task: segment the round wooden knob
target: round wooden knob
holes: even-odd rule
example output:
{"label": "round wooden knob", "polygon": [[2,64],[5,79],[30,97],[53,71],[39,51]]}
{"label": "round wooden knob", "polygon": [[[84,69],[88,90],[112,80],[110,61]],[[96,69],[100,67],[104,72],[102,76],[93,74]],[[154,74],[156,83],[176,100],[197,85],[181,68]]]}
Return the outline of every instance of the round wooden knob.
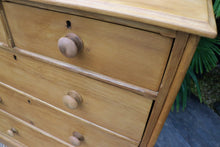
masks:
{"label": "round wooden knob", "polygon": [[58,47],[61,53],[65,56],[70,58],[75,57],[80,50],[82,50],[83,46],[83,42],[82,41],[76,34],[72,33],[68,33],[65,37],[61,37],[58,41]]}
{"label": "round wooden knob", "polygon": [[83,142],[84,138],[82,134],[81,136],[81,134],[77,132],[73,132],[73,136],[71,136],[70,135],[69,140],[72,145],[79,146],[81,143],[82,140]]}
{"label": "round wooden knob", "polygon": [[65,104],[68,108],[72,109],[76,109],[82,102],[82,98],[77,92],[72,90],[73,91],[68,92],[66,96],[65,94],[63,97],[63,100],[64,106]]}
{"label": "round wooden knob", "polygon": [[7,130],[7,134],[12,137],[14,136],[14,132],[11,130]]}
{"label": "round wooden knob", "polygon": [[69,140],[72,145],[79,146],[80,145],[80,141],[77,137],[71,136],[70,135]]}
{"label": "round wooden knob", "polygon": [[9,129],[11,130],[7,130],[7,134],[12,137],[16,135],[15,134],[17,133],[17,130],[14,128]]}

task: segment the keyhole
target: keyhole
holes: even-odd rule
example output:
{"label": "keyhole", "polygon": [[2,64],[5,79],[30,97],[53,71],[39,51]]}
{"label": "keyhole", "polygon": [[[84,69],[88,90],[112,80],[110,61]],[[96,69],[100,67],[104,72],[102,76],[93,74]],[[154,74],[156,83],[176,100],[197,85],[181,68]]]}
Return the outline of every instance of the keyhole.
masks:
{"label": "keyhole", "polygon": [[14,60],[17,60],[17,56],[15,55],[13,55]]}
{"label": "keyhole", "polygon": [[66,27],[70,29],[71,27],[71,23],[68,19],[66,22]]}

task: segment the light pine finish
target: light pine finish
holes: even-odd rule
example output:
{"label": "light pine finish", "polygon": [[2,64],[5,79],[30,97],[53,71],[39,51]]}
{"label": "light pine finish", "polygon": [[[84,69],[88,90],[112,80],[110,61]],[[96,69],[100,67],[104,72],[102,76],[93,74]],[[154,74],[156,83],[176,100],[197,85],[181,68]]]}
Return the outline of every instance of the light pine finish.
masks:
{"label": "light pine finish", "polygon": [[[7,85],[0,83],[0,93],[3,99],[4,104],[0,104],[0,108],[10,113],[34,126],[39,128],[65,141],[70,143],[73,141],[73,137],[69,140],[69,136],[74,136],[79,138],[83,138],[79,134],[83,135],[84,140],[80,142],[80,147],[112,147],[116,146],[127,147],[132,147],[137,146],[139,142],[117,134],[111,132],[103,128],[97,126],[92,123],[77,116],[71,114],[53,106],[35,97],[29,95],[25,93]],[[19,128],[18,133],[21,131],[23,130]],[[76,138],[74,138],[75,144],[76,146]],[[18,128],[17,127],[12,125],[12,127]]]}
{"label": "light pine finish", "polygon": [[[6,40],[10,47],[0,44],[0,67],[5,70],[0,71],[0,121],[2,113],[7,118],[11,118],[28,126],[24,130],[32,128],[36,131],[30,134],[34,136],[38,132],[65,145],[70,143],[76,146],[91,147],[89,146],[112,147],[118,146],[123,147],[137,146],[142,147],[153,147],[161,130],[183,80],[196,48],[200,36],[214,38],[217,33],[211,0],[121,0],[31,0],[2,0],[6,11],[6,16],[0,4],[2,26],[6,35]],[[12,126],[5,129],[4,134],[8,133],[7,142],[10,135],[12,139],[19,136],[20,130],[16,127]],[[70,38],[68,33],[76,33]],[[5,138],[0,135],[0,139]]]}
{"label": "light pine finish", "polygon": [[8,26],[7,20],[5,15],[3,6],[1,2],[0,3],[0,42],[4,42],[3,43],[3,44],[1,43],[1,46],[9,46],[10,48],[14,47],[14,43],[12,38],[11,33]]}
{"label": "light pine finish", "polygon": [[161,131],[164,124],[169,113],[173,103],[181,86],[181,84],[184,78],[190,64],[198,43],[199,41],[199,37],[197,36],[191,35],[188,41],[182,58],[177,71],[175,77],[169,90],[168,96],[167,96],[165,104],[164,104],[161,112],[159,117],[157,121],[152,135],[147,145],[145,146],[149,147],[153,147],[155,144],[160,132]]}
{"label": "light pine finish", "polygon": [[27,146],[18,141],[11,137],[9,137],[1,132],[0,133],[0,143],[6,145],[8,146],[6,147],[27,147]]}
{"label": "light pine finish", "polygon": [[[45,10],[4,2],[3,4],[6,11],[7,18],[16,46],[23,49],[47,56],[67,62],[77,66],[109,76],[138,86],[150,89],[154,91],[158,91],[170,51],[173,39],[161,36],[161,35],[114,24],[103,22],[97,20]],[[82,40],[84,44],[84,49],[74,58],[69,59],[61,54],[57,46],[57,42],[60,37],[65,36],[68,32],[72,32],[78,35]],[[71,29],[67,29],[65,25],[67,20],[72,21]]]}
{"label": "light pine finish", "polygon": [[6,133],[8,129],[9,129],[12,127],[16,128],[18,131],[18,133],[12,137],[12,138],[17,140],[22,143],[28,146],[35,147],[45,146],[62,147],[70,147],[71,145],[49,134],[35,127],[12,115],[5,111],[0,109],[0,119],[1,121],[0,126],[0,130],[5,136],[4,132]]}
{"label": "light pine finish", "polygon": [[118,1],[114,0],[86,0],[82,1],[78,0],[71,1],[73,0],[8,0],[11,1],[18,2],[25,3],[23,2],[29,3],[33,2],[35,3],[39,3],[43,5],[47,4],[59,7],[63,7],[71,9],[75,9],[79,11],[84,11],[97,14],[98,15],[102,15],[135,21],[149,24],[171,29],[179,31],[183,31],[188,33],[197,34],[201,36],[210,37],[215,37],[217,33],[216,29],[215,20],[212,10],[212,0],[192,0],[194,1],[187,0],[183,0],[179,1],[175,0],[122,0]]}
{"label": "light pine finish", "polygon": [[[154,100],[157,96],[158,94],[159,93],[145,88],[144,88],[118,80],[101,74],[87,70],[77,66],[54,59],[41,55],[15,47],[13,49],[14,54],[15,53],[17,53],[31,58],[48,64],[53,65],[60,68],[83,75],[90,78],[106,83],[131,91],[138,94]],[[3,46],[1,47],[8,50],[10,50],[11,49]]]}
{"label": "light pine finish", "polygon": [[3,26],[2,17],[0,12],[0,42],[3,43],[7,44],[7,42],[5,32]]}
{"label": "light pine finish", "polygon": [[168,93],[168,91],[172,83],[174,77],[176,73],[178,66],[180,62],[186,45],[188,38],[188,34],[182,32],[178,32],[177,35],[177,37],[174,43],[170,57],[164,77],[157,97],[153,107],[152,112],[149,119],[140,147],[145,147],[147,143],[151,137],[155,126],[159,116],[162,110],[162,107],[165,101],[165,99]]}
{"label": "light pine finish", "polygon": [[[65,13],[82,16],[92,18],[103,21],[112,23],[119,24],[126,26],[132,27],[144,30],[161,34],[161,35],[166,36],[171,38],[175,38],[176,36],[176,31],[152,25],[135,21],[119,18],[104,15],[88,12],[75,9],[72,9],[56,5],[54,5],[43,3],[35,2],[24,0],[8,0],[6,1],[15,3],[22,4],[29,6],[41,8],[55,11]],[[2,0],[5,1],[7,0]]]}
{"label": "light pine finish", "polygon": [[[108,129],[116,132],[135,140],[141,140],[142,135],[151,106],[152,100],[138,95],[131,92],[85,77],[73,72],[67,71],[45,63],[34,60],[31,58],[16,54],[17,60],[14,60],[13,53],[7,51],[1,48],[0,53],[0,67],[6,70],[0,71],[0,77],[1,81],[36,97],[64,110],[88,120]],[[82,96],[84,102],[78,108],[73,110],[66,107],[63,103],[63,96],[71,90],[74,90]]]}
{"label": "light pine finish", "polygon": [[3,26],[3,13],[2,15],[3,11],[0,3],[0,42],[6,44],[7,44],[7,41],[4,27]]}

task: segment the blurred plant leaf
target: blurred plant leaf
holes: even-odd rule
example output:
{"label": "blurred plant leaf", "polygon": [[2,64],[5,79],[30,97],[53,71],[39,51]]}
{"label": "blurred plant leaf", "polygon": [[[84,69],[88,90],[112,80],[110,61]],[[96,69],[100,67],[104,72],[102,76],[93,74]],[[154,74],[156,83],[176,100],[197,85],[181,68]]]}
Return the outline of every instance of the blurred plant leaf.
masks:
{"label": "blurred plant leaf", "polygon": [[213,7],[216,18],[218,18],[220,15],[220,0],[215,0],[214,5]]}
{"label": "blurred plant leaf", "polygon": [[191,63],[191,67],[196,73],[197,74],[203,74],[205,70],[207,72],[208,72],[212,70],[217,64],[218,60],[216,56],[216,54],[220,55],[220,50],[217,45],[219,45],[220,44],[220,40],[219,37],[218,37],[214,39],[204,38],[202,37],[200,40],[199,45],[198,43],[197,49],[195,53]]}

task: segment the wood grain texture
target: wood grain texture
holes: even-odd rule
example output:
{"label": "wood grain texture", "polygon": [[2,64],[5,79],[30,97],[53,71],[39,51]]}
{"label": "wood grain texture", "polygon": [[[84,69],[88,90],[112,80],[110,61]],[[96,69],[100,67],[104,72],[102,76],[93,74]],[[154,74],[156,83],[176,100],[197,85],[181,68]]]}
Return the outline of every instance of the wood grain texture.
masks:
{"label": "wood grain texture", "polygon": [[70,143],[69,138],[73,132],[78,132],[84,136],[84,141],[82,141],[80,147],[111,147],[118,146],[127,147],[131,147],[138,146],[138,141],[132,140],[123,136],[111,133],[110,131],[102,130],[92,123],[62,110],[51,105],[37,98],[18,90],[3,83],[0,83],[0,94],[3,100],[3,104],[0,104],[0,108],[10,113],[34,126],[39,128],[65,141]]}
{"label": "wood grain texture", "polygon": [[3,26],[2,17],[0,12],[0,42],[7,44],[7,42],[5,32]]}
{"label": "wood grain texture", "polygon": [[[16,54],[17,60],[13,60],[13,53],[7,51],[1,48],[0,55],[0,67],[6,70],[0,71],[0,77],[1,81],[25,92],[41,99],[57,107],[88,120],[115,132],[136,140],[140,140],[144,129],[148,114],[152,104],[152,100],[146,98],[133,93],[132,92],[91,79],[73,72],[67,71],[45,63],[34,60],[30,57],[26,57],[18,54]],[[83,102],[81,106],[74,110],[67,108],[63,103],[62,97],[71,90],[74,90],[82,96]]]}
{"label": "wood grain texture", "polygon": [[173,38],[177,37],[176,36],[176,31],[174,30],[167,29],[160,27],[139,22],[125,19],[108,16],[101,14],[94,13],[70,8],[59,6],[36,2],[24,0],[10,0],[10,2],[31,6],[55,11],[65,13],[82,16],[99,20],[112,23],[118,24],[122,25],[136,28],[144,30],[161,34],[161,35]]}
{"label": "wood grain texture", "polygon": [[25,0],[30,3],[33,2],[44,4],[47,4],[59,7],[62,7],[99,14],[114,17],[140,22],[167,28],[179,31],[183,31],[185,32],[213,38],[217,35],[216,25],[209,23],[215,21],[214,15],[210,13],[212,10],[212,5],[210,8],[208,3],[212,3],[212,0],[199,0],[195,1],[185,0],[180,1],[172,0],[117,0],[119,1],[111,0],[86,0],[82,1],[78,0],[73,1],[71,0]]}
{"label": "wood grain texture", "polygon": [[151,137],[148,144],[146,146],[150,147],[155,145],[157,139],[169,113],[171,109],[173,103],[181,86],[181,84],[184,79],[184,78],[192,59],[198,43],[199,41],[199,37],[197,36],[191,35],[188,41],[182,58],[177,71],[175,77],[169,90],[168,97],[167,95],[166,101],[163,107],[160,115],[157,121]]}
{"label": "wood grain texture", "polygon": [[1,2],[0,5],[0,42],[5,43],[3,44],[7,44],[7,41],[5,32],[3,24],[3,7],[1,6]]}
{"label": "wood grain texture", "polygon": [[140,147],[145,147],[147,143],[148,143],[152,133],[162,109],[162,107],[165,101],[165,99],[168,93],[168,91],[170,87],[174,77],[180,61],[184,51],[188,38],[188,34],[182,32],[178,32],[177,35],[177,37],[174,43],[170,57],[161,85],[159,92],[154,104],[151,115],[150,116],[149,121],[146,127],[146,128]]}
{"label": "wood grain texture", "polygon": [[[47,56],[91,70],[138,86],[150,89],[154,91],[158,91],[169,54],[173,39],[161,36],[161,35],[114,24],[108,23],[86,18],[60,13],[9,3],[3,3],[9,24],[16,46],[23,49]],[[60,37],[65,36],[68,32],[73,32],[79,36],[83,41],[85,47],[79,55],[71,59],[64,57],[60,52],[57,46],[57,42]],[[65,25],[67,20],[72,21],[71,29],[67,29]]]}
{"label": "wood grain texture", "polygon": [[[87,70],[77,66],[54,59],[41,55],[25,50],[14,47],[13,50],[14,53],[16,53],[20,54],[24,56],[30,57],[30,56],[34,59],[48,64],[53,65],[60,68],[83,75],[90,78],[116,86],[120,88],[122,88],[131,91],[135,93],[151,99],[153,100],[157,97],[158,93],[158,92],[150,90],[150,89],[143,88],[126,82],[109,77],[98,73]],[[2,48],[10,50],[10,48],[2,46]]]}
{"label": "wood grain texture", "polygon": [[2,143],[3,144],[6,146],[3,146],[3,147],[7,146],[5,147],[27,147],[27,146],[16,140],[11,137],[9,137],[4,134],[0,132],[0,147]]}
{"label": "wood grain texture", "polygon": [[14,47],[14,43],[12,38],[10,30],[8,26],[8,23],[6,18],[4,9],[1,1],[0,3],[0,41],[3,41],[3,45],[2,43],[1,46],[9,46],[10,48]]}
{"label": "wood grain texture", "polygon": [[0,131],[4,134],[8,129],[15,128],[18,130],[18,134],[16,134],[13,138],[24,144],[28,146],[35,147],[45,146],[62,147],[70,147],[71,145],[49,134],[41,130],[36,127],[32,126],[29,124],[18,118],[13,115],[12,115],[5,111],[0,109],[0,122],[1,120],[0,127]]}

